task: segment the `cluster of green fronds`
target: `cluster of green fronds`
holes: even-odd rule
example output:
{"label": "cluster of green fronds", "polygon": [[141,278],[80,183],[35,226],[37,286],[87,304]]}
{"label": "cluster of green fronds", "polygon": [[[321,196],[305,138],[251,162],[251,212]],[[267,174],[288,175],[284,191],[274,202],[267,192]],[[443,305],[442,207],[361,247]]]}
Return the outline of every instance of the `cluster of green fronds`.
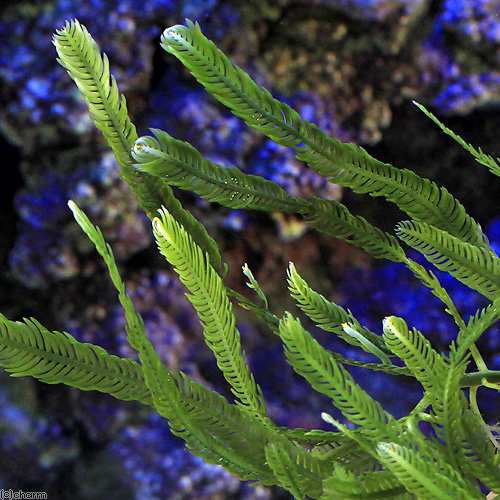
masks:
{"label": "cluster of green fronds", "polygon": [[[68,203],[77,221],[105,262],[124,311],[129,344],[137,351],[139,362],[110,355],[99,347],[78,342],[67,333],[51,332],[32,319],[19,323],[0,316],[0,363],[12,376],[31,376],[46,383],[62,383],[85,390],[98,390],[124,400],[136,400],[152,407],[168,421],[174,433],[184,439],[189,449],[209,462],[220,464],[240,478],[283,487],[296,498],[347,499],[383,498],[460,499],[483,498],[480,485],[500,494],[500,455],[492,430],[482,419],[475,397],[479,386],[500,389],[500,372],[489,371],[474,343],[498,320],[500,301],[500,261],[488,243],[479,225],[447,190],[413,172],[378,161],[360,147],[331,138],[258,85],[203,35],[197,23],[171,27],[162,34],[162,48],[179,59],[208,92],[254,129],[295,151],[297,158],[329,180],[358,192],[386,198],[412,218],[399,224],[392,236],[335,201],[291,196],[273,182],[207,161],[194,147],[154,128],[151,136],[139,138],[127,114],[126,103],[110,73],[108,61],[84,27],[74,20],[57,32],[54,40],[60,60],[88,102],[90,114],[115,154],[122,173],[150,218],[158,248],[176,271],[201,321],[204,339],[235,396],[234,404],[186,376],[163,365],[149,340],[141,317],[136,311],[118,271],[113,255],[101,232],[73,202]],[[290,262],[287,287],[301,312],[321,329],[374,356],[378,360],[364,364],[325,349],[290,311],[279,317],[271,312],[265,293],[246,264],[242,269],[257,297],[256,303],[224,285],[224,268],[218,247],[202,225],[175,199],[172,188],[180,188],[227,207],[299,214],[312,227],[365,250],[374,257],[403,263],[439,298],[457,325],[457,334],[447,354],[438,352],[423,334],[394,315],[383,320],[383,336],[366,329],[353,314],[312,289]],[[279,428],[267,414],[263,395],[248,366],[237,329],[233,301],[256,314],[284,344],[284,353],[291,367],[316,390],[330,398],[347,422],[336,421],[325,411],[321,417],[335,428],[331,431]],[[351,365],[416,379],[423,387],[423,397],[407,417],[396,419],[358,385],[346,367]],[[465,321],[435,274],[408,257],[402,242],[420,252],[434,265],[485,296],[491,303]],[[446,128],[435,116],[419,105],[441,128],[494,173],[499,174],[499,163]],[[423,435],[419,423],[426,422],[433,428],[431,435]],[[477,369],[469,369],[472,357]]]}

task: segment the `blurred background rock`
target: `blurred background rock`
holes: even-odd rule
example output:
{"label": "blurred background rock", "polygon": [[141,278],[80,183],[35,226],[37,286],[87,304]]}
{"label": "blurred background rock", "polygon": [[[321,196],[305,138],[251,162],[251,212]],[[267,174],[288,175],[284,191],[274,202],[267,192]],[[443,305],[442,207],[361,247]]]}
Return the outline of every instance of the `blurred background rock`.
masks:
{"label": "blurred background rock", "polygon": [[[208,96],[158,44],[161,30],[188,17],[200,22],[205,33],[260,83],[329,133],[346,140],[359,142],[380,159],[410,168],[448,187],[485,228],[496,250],[500,249],[499,191],[493,178],[410,104],[413,98],[427,105],[454,130],[493,155],[500,155],[500,0],[94,0],[15,1],[0,13],[0,149],[3,165],[0,186],[0,310],[12,319],[35,316],[50,329],[67,330],[82,341],[94,342],[119,355],[134,355],[126,345],[121,311],[100,262],[70,216],[65,201],[74,199],[104,231],[115,251],[130,291],[161,357],[169,366],[180,368],[227,395],[227,390],[201,338],[200,328],[176,278],[152,245],[150,227],[118,174],[117,165],[95,129],[73,83],[57,63],[50,36],[67,19],[78,17],[110,57],[112,70],[128,100],[130,113],[140,132],[156,126],[194,144],[208,157],[276,181],[292,194],[341,198],[356,212],[389,230],[402,214],[380,200],[358,197],[326,182],[296,161],[290,152],[251,131]],[[53,499],[192,499],[256,499],[285,498],[280,492],[245,485],[219,468],[189,455],[160,418],[135,404],[118,403],[106,396],[9,378],[0,374],[0,488],[48,491]],[[360,251],[310,232],[295,218],[228,210],[207,204],[184,192],[178,195],[205,224],[221,246],[231,267],[228,283],[244,292],[241,265],[247,261],[278,311],[293,307],[286,297],[285,272],[290,259],[321,293],[351,308],[358,318],[378,332],[385,314],[397,314],[424,331],[439,349],[449,343],[454,330],[438,303],[399,265],[373,262]],[[270,414],[282,425],[321,427],[320,411],[331,411],[329,402],[315,394],[287,368],[278,342],[247,314],[240,313],[240,328],[248,357],[269,401]],[[407,381],[353,370],[361,384],[399,417],[419,398],[419,388]],[[483,304],[482,299],[446,276],[442,276],[464,315]],[[500,369],[500,332],[498,327],[483,338],[480,346],[492,368]],[[499,420],[498,405],[487,392],[480,402],[490,423]],[[332,348],[359,359],[368,358],[323,334],[318,337]]]}

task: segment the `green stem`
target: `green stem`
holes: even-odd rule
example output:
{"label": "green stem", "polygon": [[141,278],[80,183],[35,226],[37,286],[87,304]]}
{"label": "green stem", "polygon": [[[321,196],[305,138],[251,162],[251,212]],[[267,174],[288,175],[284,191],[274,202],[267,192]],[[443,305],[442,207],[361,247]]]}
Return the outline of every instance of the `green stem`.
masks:
{"label": "green stem", "polygon": [[500,371],[486,370],[465,374],[461,381],[461,387],[476,387],[482,385],[484,385],[484,381],[494,384],[496,383],[500,383]]}

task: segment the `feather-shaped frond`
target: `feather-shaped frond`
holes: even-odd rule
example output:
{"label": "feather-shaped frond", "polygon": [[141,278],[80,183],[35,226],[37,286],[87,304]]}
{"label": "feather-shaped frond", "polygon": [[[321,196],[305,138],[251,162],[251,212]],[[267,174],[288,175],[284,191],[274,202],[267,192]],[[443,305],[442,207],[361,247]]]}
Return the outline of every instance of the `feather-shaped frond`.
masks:
{"label": "feather-shaped frond", "polygon": [[215,202],[227,207],[301,214],[310,225],[321,232],[346,241],[351,244],[363,249],[376,258],[382,258],[401,263],[405,258],[403,250],[395,237],[380,230],[366,221],[363,217],[352,215],[345,206],[335,200],[307,199],[288,195],[283,189],[274,183],[258,176],[246,174],[235,167],[226,167],[207,160],[190,144],[173,138],[165,132],[157,129],[151,129],[155,137],[145,136],[137,140],[133,149],[133,155],[139,170],[166,180],[169,184],[194,192],[208,201]]}
{"label": "feather-shaped frond", "polygon": [[[230,405],[221,395],[209,390],[182,374],[173,374],[163,364],[149,341],[144,337],[139,344],[139,355],[147,385],[150,390],[156,411],[167,420],[173,433],[183,439],[191,452],[209,462],[220,465],[245,480],[258,480],[265,484],[276,484],[273,474],[265,463],[264,447],[273,438],[268,429],[245,411],[234,405]],[[246,429],[243,434],[240,429]]]}
{"label": "feather-shaped frond", "polygon": [[125,97],[120,93],[115,78],[111,75],[107,54],[101,53],[97,44],[84,26],[77,20],[66,23],[62,29],[56,31],[53,41],[59,57],[58,61],[67,71],[76,84],[87,104],[91,117],[111,148],[122,170],[122,175],[137,195],[140,203],[146,211],[154,213],[157,208],[161,206],[162,200],[159,190],[142,175],[132,169],[131,162],[130,149],[137,138],[136,128],[129,119]]}
{"label": "feather-shaped frond", "polygon": [[378,471],[365,473],[360,477],[344,467],[336,466],[333,475],[324,481],[323,486],[323,493],[322,500],[345,499],[343,500],[366,499],[395,498],[405,493],[405,489],[392,473],[385,471]]}
{"label": "feather-shaped frond", "polygon": [[87,104],[92,118],[111,148],[121,168],[122,176],[137,197],[140,205],[152,218],[163,204],[171,211],[190,233],[197,243],[209,253],[213,265],[219,272],[223,272],[222,260],[216,243],[208,234],[206,230],[178,201],[167,183],[157,181],[137,171],[132,167],[133,159],[131,155],[131,149],[137,139],[136,129],[128,117],[125,97],[121,95],[114,77],[110,74],[109,61],[105,53],[101,54],[100,49],[85,27],[75,20],[67,23],[64,27],[56,32],[53,41],[59,56],[58,61],[67,71],[78,87]]}
{"label": "feather-shaped frond", "polygon": [[59,57],[58,61],[67,71],[69,75],[75,82],[88,105],[90,114],[96,125],[103,134],[121,165],[128,165],[130,157],[130,148],[137,137],[136,128],[129,119],[125,97],[120,94],[115,78],[110,74],[109,61],[107,55],[101,53],[97,44],[84,26],[77,20],[65,23],[64,28],[57,30],[53,40]]}
{"label": "feather-shaped frond", "polygon": [[381,458],[391,472],[395,475],[408,491],[423,499],[430,500],[476,500],[482,498],[480,494],[472,491],[458,473],[446,464],[435,463],[423,455],[410,448],[393,443],[382,442],[376,447]]}
{"label": "feather-shaped frond", "polygon": [[125,285],[120,275],[111,247],[105,240],[101,230],[91,222],[84,212],[71,200],[67,203],[77,223],[91,241],[106,264],[111,280],[117,291],[119,300],[124,312],[126,323],[128,343],[138,352],[145,336],[144,324],[142,318],[137,312],[131,299],[127,293]]}
{"label": "feather-shaped frond", "polygon": [[500,292],[500,259],[491,252],[462,241],[446,232],[426,224],[413,221],[405,221],[398,224],[396,231],[399,237],[409,245],[423,254],[427,260],[440,269],[447,272],[465,284],[491,299],[495,298]]}
{"label": "feather-shaped frond", "polygon": [[192,448],[208,449],[203,456],[209,461],[214,461],[218,454],[209,446],[202,432],[197,432],[187,425],[187,417],[180,404],[180,395],[175,381],[172,374],[163,365],[151,342],[147,338],[142,318],[136,310],[134,305],[127,293],[125,285],[119,273],[112,250],[105,240],[99,228],[93,225],[86,215],[72,200],[68,203],[76,221],[94,245],[106,264],[111,279],[118,293],[119,300],[124,310],[128,343],[138,352],[142,366],[144,378],[151,395],[154,406],[158,413],[169,420],[171,427],[175,429],[179,426],[190,429],[190,433],[186,430],[186,440]]}
{"label": "feather-shaped frond", "polygon": [[48,330],[34,319],[26,319],[22,322],[12,321],[0,314],[0,366],[15,377],[31,376],[45,383],[54,384],[60,383],[86,391],[93,390],[109,394],[119,399],[127,401],[135,400],[148,405],[153,404],[139,365],[132,360],[109,354],[102,348],[92,344],[79,342],[68,333]]}
{"label": "feather-shaped frond", "polygon": [[274,444],[266,445],[266,460],[279,482],[280,486],[288,491],[294,498],[299,500],[306,497],[306,492],[303,491],[298,479],[294,466],[295,465],[286,452]]}
{"label": "feather-shaped frond", "polygon": [[[180,395],[178,403],[184,414],[184,419],[173,424],[173,429],[176,435],[186,440],[188,446],[193,453],[203,457],[206,451],[215,452],[212,462],[223,466],[243,479],[250,479],[257,480],[263,484],[278,484],[265,459],[265,447],[268,443],[279,439],[283,441],[281,437],[253,417],[249,415],[247,411],[227,402],[223,396],[211,391],[184,374],[172,374]],[[203,442],[190,444],[189,436],[194,433],[203,432],[203,438],[212,448],[204,449],[197,446],[203,446]],[[228,461],[232,465],[228,468],[224,461]]]}
{"label": "feather-shaped frond", "polygon": [[375,159],[359,146],[342,143],[326,136],[318,129],[311,126],[312,137],[317,149],[313,150],[305,146],[300,149],[297,156],[319,173],[328,177],[330,181],[351,188],[354,192],[384,198],[393,203],[415,220],[427,222],[448,232],[467,242],[485,248],[489,247],[479,224],[466,213],[465,209],[457,199],[452,196],[446,188],[437,186],[434,182],[422,177],[407,169],[401,169]]}
{"label": "feather-shaped frond", "polygon": [[500,319],[500,296],[488,306],[476,312],[474,316],[471,316],[465,328],[461,330],[457,339],[457,343],[452,343],[451,348],[451,357],[456,361],[462,359],[470,348],[480,337],[484,333]]}
{"label": "feather-shaped frond", "polygon": [[[93,243],[107,265],[110,276],[118,292],[120,301],[125,313],[128,339],[131,346],[138,351],[146,383],[157,411],[168,420],[173,432],[184,439],[191,451],[212,463],[217,463],[243,478],[250,479],[263,479],[271,484],[273,480],[272,472],[264,465],[264,448],[270,438],[267,430],[255,420],[228,403],[223,397],[201,386],[182,374],[173,374],[162,364],[158,355],[147,338],[142,318],[136,311],[118,271],[111,248],[105,241],[102,233],[74,203],[70,202],[70,207],[78,223]],[[241,427],[246,429],[245,433],[240,432]]]}
{"label": "feather-shaped frond", "polygon": [[[477,417],[468,409],[462,417],[462,423],[464,427],[466,444],[465,456],[467,460],[467,466],[479,480],[489,488],[496,493],[500,493],[500,465],[495,463],[495,449],[483,428],[483,423],[478,421]],[[496,454],[500,453],[496,448]]]}
{"label": "feather-shaped frond", "polygon": [[236,115],[243,119],[248,125],[265,134],[280,144],[294,147],[301,143],[300,131],[301,119],[298,113],[287,105],[273,98],[267,90],[258,86],[247,73],[235,65],[209,40],[204,36],[198,24],[187,20],[187,26],[177,25],[169,28],[164,31],[161,38],[161,44],[164,49],[178,58],[190,71],[197,80],[201,84],[218,100],[229,108]]}
{"label": "feather-shaped frond", "polygon": [[290,213],[300,212],[305,206],[300,200],[289,195],[278,185],[259,176],[245,174],[235,167],[223,167],[205,159],[195,148],[188,143],[176,139],[160,129],[152,129],[154,137],[148,136],[142,137],[136,141],[133,150],[133,154],[137,167],[143,172],[166,179],[169,184],[192,191],[211,202],[217,202],[229,208],[244,208],[256,210],[289,212]]}
{"label": "feather-shaped frond", "polygon": [[188,297],[195,308],[203,327],[205,341],[214,354],[218,365],[231,387],[233,393],[244,407],[253,414],[264,421],[269,422],[265,414],[265,405],[261,391],[254,379],[245,360],[240,344],[240,335],[236,327],[234,312],[222,280],[212,267],[206,254],[200,249],[181,225],[165,210],[161,210],[160,217],[153,220],[153,230],[160,251],[173,266],[188,291]]}
{"label": "feather-shaped frond", "polygon": [[[362,473],[372,470],[380,470],[380,464],[368,453],[349,437],[340,432],[331,432],[316,430],[308,431],[304,429],[290,429],[284,434],[290,439],[307,446],[313,446],[310,452],[312,456],[321,460],[327,473],[327,477],[331,474],[332,468],[336,465],[345,465],[349,470]],[[364,432],[359,428],[351,432],[358,434]]]}
{"label": "feather-shaped frond", "polygon": [[445,375],[447,367],[445,360],[431,345],[427,338],[415,329],[409,330],[404,319],[392,316],[384,319],[383,326],[385,343],[396,356],[400,357],[426,390],[435,395],[440,386],[442,379]]}
{"label": "feather-shaped frond", "polygon": [[[228,271],[227,263],[224,263],[218,246],[214,239],[209,234],[206,229],[188,210],[184,209],[180,202],[175,196],[171,187],[166,183],[160,183],[162,187],[162,193],[164,202],[162,206],[166,207],[171,214],[180,222],[193,239],[207,254],[214,269],[223,277]],[[157,210],[161,208],[161,205],[155,209]]]}
{"label": "feather-shaped frond", "polygon": [[[262,473],[251,473],[248,465],[240,465],[241,459],[235,452],[229,453],[229,432],[224,426],[224,420],[230,412],[224,399],[194,383],[190,383],[188,379],[171,374],[161,363],[157,354],[146,337],[143,320],[136,310],[132,301],[127,293],[125,285],[120,276],[111,247],[106,242],[99,228],[93,225],[84,212],[80,210],[76,204],[70,201],[69,205],[77,222],[92,242],[103,259],[107,267],[112,281],[118,292],[119,299],[125,314],[128,342],[139,354],[147,384],[153,395],[154,405],[161,415],[168,419],[172,428],[181,433],[192,451],[213,463],[224,463],[227,468],[235,473],[253,478],[260,477]],[[203,411],[204,422],[193,423],[192,419],[198,403]],[[219,434],[214,430],[207,430],[204,426],[211,417],[220,425]],[[220,440],[226,442],[227,453],[222,453],[220,449]],[[222,432],[224,437],[215,439]],[[243,448],[249,449],[248,442]],[[260,445],[262,454],[264,445]],[[212,406],[206,401],[212,401]],[[246,423],[248,430],[250,424]]]}
{"label": "feather-shaped frond", "polygon": [[363,362],[348,358],[334,352],[329,353],[340,363],[343,365],[356,366],[361,368],[365,368],[369,370],[381,372],[397,376],[413,377],[413,375],[408,368],[399,366],[393,364],[383,363],[377,363]]}
{"label": "feather-shaped frond", "polygon": [[495,176],[500,176],[500,158],[495,159],[490,155],[482,151],[481,148],[477,148],[467,142],[459,135],[450,129],[443,123],[431,112],[427,108],[421,104],[414,101],[412,102],[429,118],[446,134],[454,140],[475,158],[478,163],[488,168]]}
{"label": "feather-shaped frond", "polygon": [[[188,399],[185,394],[181,394],[172,373],[164,366],[149,340],[145,336],[137,339],[137,348],[147,386],[151,394],[154,406],[159,415],[167,419],[173,433],[185,440],[187,447],[194,453],[211,463],[219,463],[234,473],[253,477],[252,470],[245,461],[235,459],[234,454],[226,447],[221,447],[217,436],[213,436],[205,432],[202,426],[192,421],[186,408]],[[207,413],[218,412],[212,407],[207,407]]]}
{"label": "feather-shaped frond", "polygon": [[335,405],[349,421],[361,427],[374,436],[383,435],[387,430],[387,425],[393,421],[393,417],[386,412],[379,403],[375,401],[358,385],[354,381],[351,375],[304,329],[298,320],[288,314],[280,321],[280,337],[284,343],[286,356],[288,361],[296,372],[307,380],[315,390],[330,397]]}
{"label": "feather-shaped frond", "polygon": [[[270,433],[268,429],[235,405],[230,405],[221,395],[207,389],[182,373],[171,373],[161,362],[151,343],[144,338],[139,347],[139,354],[147,384],[152,394],[155,408],[161,416],[167,419],[173,433],[184,440],[189,450],[209,462],[220,465],[245,480],[257,480],[267,485],[277,484],[273,474],[265,462],[264,446],[277,436]],[[246,429],[243,434],[240,429]]]}
{"label": "feather-shaped frond", "polygon": [[319,231],[345,241],[364,250],[372,256],[378,259],[386,259],[395,262],[405,262],[405,253],[396,238],[374,226],[360,216],[353,215],[343,204],[334,200],[322,200],[315,198],[311,201],[314,208],[305,213],[306,221]]}
{"label": "feather-shaped frond", "polygon": [[[351,312],[328,300],[322,295],[312,289],[304,279],[300,276],[292,262],[289,262],[287,277],[288,287],[291,296],[295,301],[298,306],[316,325],[325,331],[334,333],[348,343],[380,357],[385,361],[387,358],[387,349],[382,338],[378,336],[374,333],[362,327]],[[364,338],[364,342],[360,341],[358,336],[349,335],[343,328],[343,324],[353,325],[356,331]]]}
{"label": "feather-shaped frond", "polygon": [[451,464],[458,468],[463,458],[463,451],[464,429],[462,423],[463,415],[467,407],[467,403],[460,387],[460,383],[466,369],[467,363],[463,361],[457,364],[450,363],[441,381],[442,386],[440,391],[436,393],[436,396],[433,403],[433,409],[438,418],[440,428],[438,431],[440,438],[444,441],[447,455]]}
{"label": "feather-shaped frond", "polygon": [[[430,469],[442,474],[447,478],[452,477],[462,488],[468,492],[476,493],[475,486],[462,477],[459,472],[453,469],[446,459],[437,440],[425,439],[420,430],[413,424],[416,414],[421,415],[418,408],[423,409],[424,398],[410,414],[409,416],[397,421],[387,433],[392,432],[394,437],[393,441],[403,448],[407,448],[410,452],[414,453],[425,463],[430,465]],[[322,419],[331,424],[356,443],[369,454],[374,456],[387,472],[392,472],[408,491],[412,491],[403,480],[393,470],[390,458],[380,453],[379,442],[367,439],[362,429],[354,430],[350,429],[327,414],[322,414]],[[406,423],[408,428],[401,434],[401,423]],[[382,470],[377,467],[374,471]],[[477,498],[474,496],[466,498]],[[406,498],[403,493],[402,498]],[[416,430],[417,435],[413,434]]]}
{"label": "feather-shaped frond", "polygon": [[243,70],[234,64],[209,40],[203,35],[198,24],[187,20],[187,26],[177,25],[165,30],[161,38],[163,48],[178,58],[212,95],[253,128],[265,134],[277,143],[294,148],[298,158],[304,161],[312,168],[332,181],[351,188],[356,192],[385,197],[389,201],[393,202],[414,219],[428,222],[447,231],[472,244],[486,246],[485,239],[480,227],[465,211],[464,207],[444,188],[405,169],[399,169],[375,159],[359,146],[342,142],[325,134],[315,125],[302,119],[299,114],[287,105],[273,98],[267,90],[258,86]]}
{"label": "feather-shaped frond", "polygon": [[277,441],[268,445],[265,450],[266,456],[266,461],[273,471],[280,485],[288,491],[297,499],[302,499],[307,497],[314,498],[319,498],[322,493],[322,486],[321,482],[323,478],[327,477],[328,473],[324,463],[309,452],[298,446],[291,443]]}
{"label": "feather-shaped frond", "polygon": [[74,202],[70,201],[69,206],[73,213],[76,221],[92,242],[103,259],[108,269],[109,274],[114,285],[118,292],[119,299],[125,313],[127,336],[130,345],[138,352],[142,367],[145,380],[153,401],[154,406],[158,413],[168,420],[171,427],[174,432],[182,435],[191,449],[210,462],[215,462],[222,457],[222,462],[231,470],[239,473],[242,469],[225,454],[221,455],[216,442],[202,430],[196,428],[188,417],[188,412],[182,407],[182,401],[188,401],[190,398],[182,398],[172,373],[163,366],[150,341],[147,339],[142,318],[136,311],[133,303],[127,293],[126,288],[119,274],[111,247],[106,243],[100,229],[93,225],[88,218],[78,207]]}
{"label": "feather-shaped frond", "polygon": [[220,465],[244,480],[258,480],[265,484],[276,484],[273,474],[265,463],[264,447],[273,437],[267,428],[245,411],[234,405],[230,405],[221,395],[209,390],[182,374],[173,374],[162,364],[158,355],[154,350],[150,342],[144,338],[140,345],[139,354],[147,385],[151,393],[156,411],[167,420],[173,433],[184,440],[189,450],[208,462]]}
{"label": "feather-shaped frond", "polygon": [[[323,463],[304,449],[289,442],[286,433],[280,428],[278,437],[275,431],[270,429],[248,416],[246,412],[233,405],[228,405],[221,396],[206,389],[181,373],[176,379],[182,395],[182,403],[186,409],[191,420],[199,424],[206,432],[217,437],[228,449],[237,451],[237,456],[240,461],[243,457],[251,462],[254,468],[261,467],[259,481],[265,484],[281,484],[283,480],[281,473],[268,459],[268,450],[265,445],[274,447],[280,451],[281,459],[294,468],[294,474],[301,489],[307,491],[309,496],[315,498],[321,494],[321,480],[328,475]],[[215,408],[220,406],[220,411],[213,415],[205,409]],[[276,480],[269,477],[268,465],[272,467]],[[183,438],[182,430],[178,435]]]}
{"label": "feather-shaped frond", "polygon": [[361,447],[357,441],[352,439],[352,434],[361,440],[367,440],[362,427],[354,430],[350,430],[351,435],[347,435],[342,432],[334,432],[319,430],[295,429],[280,429],[288,439],[312,448],[309,455],[320,460],[322,464],[321,470],[326,473],[325,479],[331,474],[332,469],[337,465],[342,465],[346,467],[351,471],[364,474],[369,471],[380,470],[381,466],[379,462],[371,453],[373,447],[370,441],[368,445],[369,450]]}

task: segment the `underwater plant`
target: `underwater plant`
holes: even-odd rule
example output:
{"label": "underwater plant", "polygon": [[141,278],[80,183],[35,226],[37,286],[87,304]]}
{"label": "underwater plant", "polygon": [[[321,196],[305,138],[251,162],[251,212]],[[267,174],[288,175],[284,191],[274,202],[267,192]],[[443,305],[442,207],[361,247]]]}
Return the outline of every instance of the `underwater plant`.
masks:
{"label": "underwater plant", "polygon": [[[396,236],[382,231],[335,200],[294,196],[270,181],[205,159],[194,147],[154,128],[151,136],[139,137],[127,113],[126,102],[110,72],[108,59],[79,21],[71,21],[55,34],[54,41],[60,61],[79,88],[88,105],[91,116],[116,156],[122,175],[150,219],[159,251],[176,271],[201,322],[204,339],[235,396],[234,404],[182,372],[165,367],[149,340],[144,324],[122,280],[112,252],[102,233],[73,201],[68,202],[74,217],[105,262],[124,311],[128,341],[139,360],[110,355],[100,346],[79,342],[68,333],[48,330],[36,320],[12,321],[0,314],[0,365],[13,376],[30,376],[42,381],[107,393],[121,400],[134,400],[153,408],[169,422],[172,432],[183,439],[192,453],[211,463],[218,464],[242,479],[282,487],[296,498],[379,498],[468,499],[484,498],[484,491],[500,494],[500,456],[495,427],[485,423],[477,404],[478,388],[500,389],[500,372],[489,370],[474,343],[498,320],[500,300],[500,261],[476,221],[446,189],[405,169],[400,169],[371,157],[362,147],[332,138],[259,86],[203,35],[198,24],[176,25],[164,31],[161,40],[163,49],[178,58],[209,93],[249,126],[290,150],[316,173],[355,192],[384,198],[394,203],[412,219],[397,224]],[[174,194],[173,187],[192,191],[203,198],[230,208],[299,214],[312,228],[361,248],[373,257],[403,264],[439,299],[456,324],[457,334],[446,353],[437,352],[424,335],[397,316],[386,317],[381,336],[361,324],[352,313],[314,291],[291,262],[288,269],[288,288],[299,309],[320,328],[373,356],[373,362],[361,362],[325,349],[290,311],[280,317],[271,311],[265,293],[246,264],[242,269],[257,299],[251,300],[223,284],[228,270],[217,245],[200,222],[184,209]],[[280,427],[268,416],[262,391],[247,365],[236,323],[233,302],[252,312],[281,338],[288,363],[317,391],[329,397],[348,423],[338,421],[326,412],[321,417],[335,428],[331,431]],[[397,420],[357,384],[345,365],[416,379],[423,386],[423,397],[408,415]],[[400,241],[419,251],[432,264],[483,295],[491,303],[465,320],[435,274],[408,256]],[[496,176],[500,173],[499,161],[461,139],[421,105],[416,105]],[[472,359],[477,369],[468,369]]]}

